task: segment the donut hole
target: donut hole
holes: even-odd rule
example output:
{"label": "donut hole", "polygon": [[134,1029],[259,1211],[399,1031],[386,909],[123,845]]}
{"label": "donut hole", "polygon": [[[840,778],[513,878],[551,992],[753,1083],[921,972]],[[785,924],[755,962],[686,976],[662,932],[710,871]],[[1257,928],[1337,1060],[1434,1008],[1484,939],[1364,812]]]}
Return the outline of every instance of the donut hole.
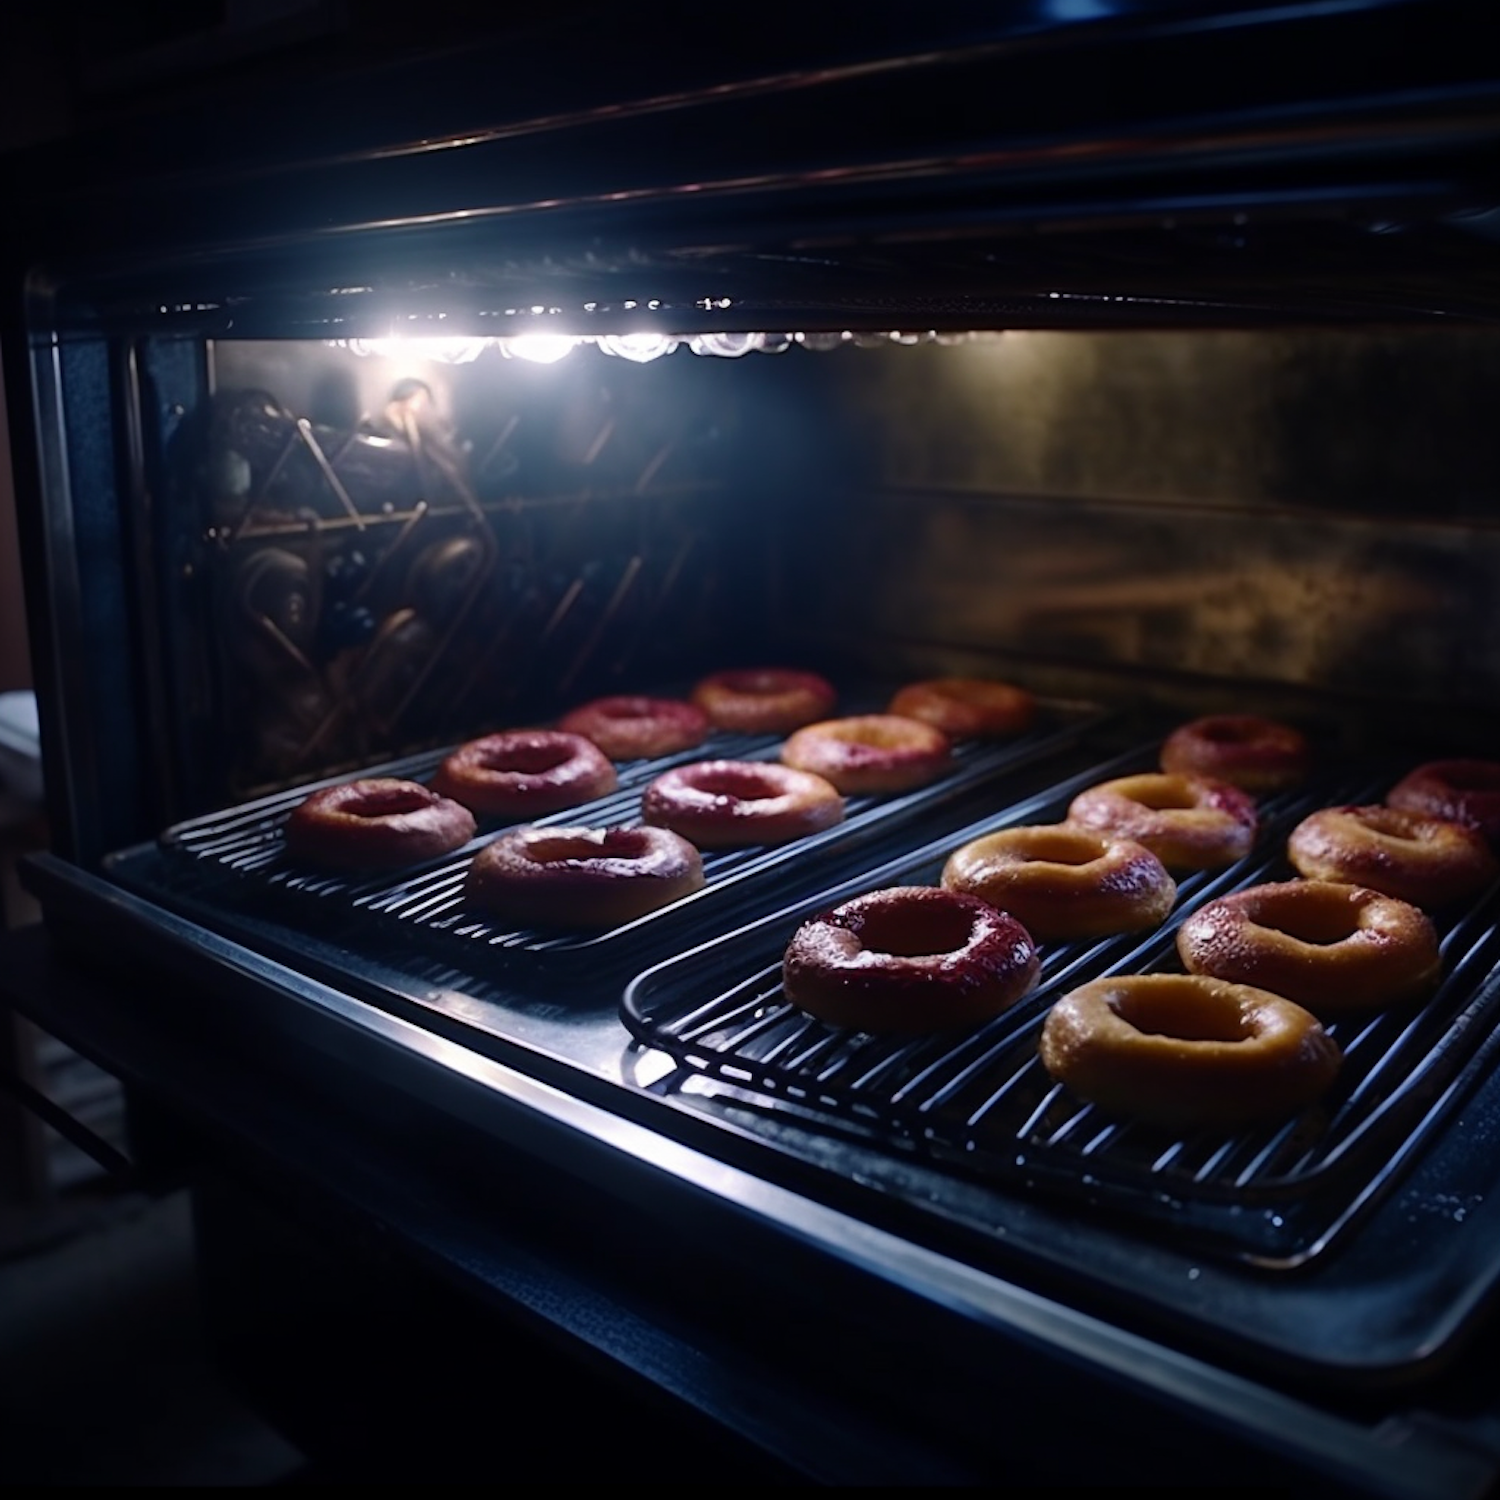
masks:
{"label": "donut hole", "polygon": [[1339,893],[1328,899],[1319,899],[1309,892],[1294,900],[1266,902],[1251,910],[1252,919],[1259,925],[1273,929],[1303,943],[1316,946],[1330,946],[1346,941],[1358,931],[1360,926],[1359,914]]}
{"label": "donut hole", "polygon": [[967,946],[973,932],[973,915],[960,907],[940,904],[919,905],[893,904],[866,909],[855,932],[866,950],[903,958],[932,957],[954,952]]}
{"label": "donut hole", "polygon": [[638,859],[646,852],[647,836],[640,829],[610,829],[591,833],[563,833],[532,839],[525,845],[527,857],[534,863],[548,864],[604,858]]}
{"label": "donut hole", "polygon": [[476,757],[476,762],[481,768],[492,771],[528,774],[542,774],[556,769],[572,760],[577,753],[574,747],[545,742],[527,742],[485,751]]}
{"label": "donut hole", "polygon": [[1245,1041],[1254,1034],[1254,1028],[1238,1007],[1206,1003],[1202,992],[1188,980],[1180,985],[1157,985],[1110,991],[1106,1003],[1119,1018],[1144,1035],[1162,1036],[1183,1041],[1234,1043]]}
{"label": "donut hole", "polygon": [[1373,806],[1350,812],[1348,816],[1371,832],[1404,843],[1418,843],[1430,841],[1435,835],[1432,825],[1415,820],[1410,814],[1391,808]]}
{"label": "donut hole", "polygon": [[1081,830],[1043,827],[1032,831],[1023,839],[1018,839],[1015,846],[1023,860],[1045,862],[1080,867],[1093,863],[1104,855],[1108,847],[1108,841]]}
{"label": "donut hole", "polygon": [[756,696],[772,696],[788,691],[788,680],[778,672],[749,670],[723,673],[718,679],[720,683],[734,693]]}
{"label": "donut hole", "polygon": [[697,790],[711,795],[728,797],[743,801],[765,800],[782,795],[782,789],[770,773],[746,766],[723,766],[696,773],[690,783]]}
{"label": "donut hole", "polygon": [[1193,809],[1199,804],[1190,787],[1168,782],[1139,788],[1131,792],[1130,799],[1153,811],[1172,811]]}
{"label": "donut hole", "polygon": [[1238,746],[1254,742],[1257,737],[1254,729],[1250,726],[1226,720],[1208,720],[1200,724],[1198,731],[1201,738],[1210,743],[1227,746]]}
{"label": "donut hole", "polygon": [[341,810],[351,816],[364,819],[376,819],[420,811],[432,805],[433,798],[417,786],[366,791]]}

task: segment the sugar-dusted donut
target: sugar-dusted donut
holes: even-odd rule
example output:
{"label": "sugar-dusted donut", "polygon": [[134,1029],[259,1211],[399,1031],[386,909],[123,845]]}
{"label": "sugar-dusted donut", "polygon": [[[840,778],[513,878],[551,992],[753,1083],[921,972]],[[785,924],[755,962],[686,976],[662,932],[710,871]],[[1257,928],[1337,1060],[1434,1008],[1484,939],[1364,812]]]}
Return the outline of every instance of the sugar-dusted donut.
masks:
{"label": "sugar-dusted donut", "polygon": [[652,825],[671,828],[702,849],[786,843],[842,822],[845,806],[837,790],[822,777],[775,763],[715,760],[675,768],[654,779],[642,795],[642,821]]}
{"label": "sugar-dusted donut", "polygon": [[920,721],[890,714],[857,716],[823,721],[802,728],[788,738],[780,752],[784,764],[824,777],[845,795],[889,793],[921,786],[945,774],[953,764],[950,740],[942,731]]}
{"label": "sugar-dusted donut", "polygon": [[1197,776],[1230,784],[1257,795],[1281,791],[1302,783],[1308,772],[1312,753],[1304,735],[1292,726],[1263,717],[1242,714],[1208,716],[1191,721],[1174,730],[1163,744],[1159,763],[1163,772]]}
{"label": "sugar-dusted donut", "polygon": [[1161,861],[1142,845],[1079,826],[1064,824],[1008,828],[965,844],[948,857],[942,876],[943,887],[976,896],[1015,917],[1039,940],[1068,940],[1145,930],[1160,924],[1171,911],[1177,886]]}
{"label": "sugar-dusted donut", "polygon": [[698,707],[685,701],[636,695],[616,695],[593,700],[568,713],[557,723],[560,731],[580,735],[594,743],[606,756],[617,761],[654,758],[692,749],[704,742],[709,729],[708,716]]}
{"label": "sugar-dusted donut", "polygon": [[316,790],[290,812],[284,830],[287,853],[293,860],[340,871],[384,870],[415,864],[444,855],[468,842],[475,834],[475,820],[467,808],[416,782],[394,778],[366,778]]}
{"label": "sugar-dusted donut", "polygon": [[660,828],[524,827],[508,831],[483,848],[473,860],[465,885],[468,901],[521,927],[572,929],[603,929],[628,923],[702,888],[705,877],[697,850],[678,834]]}
{"label": "sugar-dusted donut", "polygon": [[1035,699],[1029,691],[1004,682],[972,678],[934,678],[910,684],[895,692],[887,712],[928,723],[954,739],[980,739],[1001,738],[1019,734],[1029,727],[1035,717]]}
{"label": "sugar-dusted donut", "polygon": [[1310,815],[1294,829],[1288,841],[1288,858],[1299,873],[1308,878],[1364,886],[1430,911],[1477,894],[1500,874],[1500,867],[1481,833],[1463,825],[1388,806],[1375,805],[1326,808]]}
{"label": "sugar-dusted donut", "polygon": [[1077,1096],[1113,1114],[1180,1129],[1240,1127],[1288,1118],[1315,1102],[1332,1084],[1342,1062],[1339,1046],[1305,1008],[1265,990],[1206,977],[1162,974],[1098,979],[1069,992],[1054,1005],[1043,1026],[1038,1053],[1047,1072]]}
{"label": "sugar-dusted donut", "polygon": [[827,715],[833,707],[837,697],[833,685],[816,673],[780,668],[755,668],[718,672],[700,680],[691,693],[692,702],[704,711],[715,727],[738,732],[784,734]]}
{"label": "sugar-dusted donut", "polygon": [[1271,990],[1326,1018],[1390,1005],[1428,994],[1435,986],[1441,973],[1441,956],[1433,923],[1415,906],[1367,888],[1335,882],[1302,880],[1260,885],[1209,902],[1183,922],[1176,941],[1180,958],[1190,972]]}
{"label": "sugar-dusted donut", "polygon": [[1425,763],[1413,769],[1392,788],[1386,799],[1388,805],[1428,817],[1458,822],[1477,829],[1492,843],[1500,842],[1500,762],[1476,759],[1451,759]]}
{"label": "sugar-dusted donut", "polygon": [[1226,783],[1190,776],[1161,773],[1146,773],[1112,780],[1081,792],[1070,805],[1067,820],[1143,844],[1172,871],[1191,871],[1221,868],[1247,855],[1254,845],[1258,824],[1254,801],[1247,793]]}
{"label": "sugar-dusted donut", "polygon": [[802,924],[785,950],[782,986],[789,1001],[831,1024],[873,1032],[917,1034],[979,1023],[1010,1007],[1035,985],[1039,967],[1035,946],[1021,923],[974,897],[930,887],[898,887],[864,894]]}
{"label": "sugar-dusted donut", "polygon": [[579,735],[547,730],[526,729],[497,733],[462,745],[443,761],[432,781],[433,788],[478,812],[497,818],[528,819],[584,803],[614,791],[619,783],[611,761],[590,741]]}

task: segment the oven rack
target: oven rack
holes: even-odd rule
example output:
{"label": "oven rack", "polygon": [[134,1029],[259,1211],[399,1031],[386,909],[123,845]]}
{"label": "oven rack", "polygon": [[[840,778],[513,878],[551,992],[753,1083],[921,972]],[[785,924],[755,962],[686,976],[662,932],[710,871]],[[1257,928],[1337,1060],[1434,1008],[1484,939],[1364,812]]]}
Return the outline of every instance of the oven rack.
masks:
{"label": "oven rack", "polygon": [[[489,957],[588,954],[657,932],[668,917],[693,918],[733,896],[753,896],[758,880],[816,857],[833,857],[925,813],[930,813],[979,789],[985,782],[1071,747],[1107,717],[1096,705],[1044,699],[1032,730],[1005,742],[957,742],[954,769],[937,783],[898,795],[847,797],[843,822],[789,845],[702,851],[705,887],[657,911],[605,931],[547,931],[516,927],[469,905],[463,890],[474,855],[510,825],[488,819],[478,837],[448,857],[401,872],[362,877],[313,871],[292,862],[285,855],[283,828],[287,815],[311,790],[350,778],[341,777],[292,789],[173,827],[159,839],[163,851],[200,872],[199,892],[230,901],[266,899],[285,911],[325,919],[331,905],[381,938],[416,939],[453,961]],[[620,787],[605,797],[533,820],[540,826],[624,826],[638,821],[641,792],[650,781],[671,767],[709,759],[772,760],[783,742],[782,736],[715,733],[692,751],[617,765]],[[422,780],[431,776],[447,751],[439,750],[367,770],[362,776],[393,775]],[[889,689],[840,694],[849,714],[869,711],[889,700]]]}
{"label": "oven rack", "polygon": [[1155,746],[1130,753],[729,936],[658,965],[634,979],[622,1001],[622,1020],[638,1042],[669,1054],[689,1078],[774,1118],[924,1157],[964,1174],[1134,1217],[1243,1260],[1279,1270],[1304,1264],[1375,1202],[1500,1040],[1492,1025],[1500,998],[1494,886],[1461,911],[1433,914],[1445,960],[1443,981],[1428,1001],[1326,1024],[1345,1055],[1339,1078],[1325,1100],[1283,1124],[1241,1131],[1178,1132],[1112,1117],[1050,1080],[1036,1054],[1038,1036],[1052,1001],[1076,985],[1110,973],[1181,972],[1174,939],[1182,919],[1211,899],[1261,882],[1296,878],[1284,855],[1286,837],[1303,817],[1323,806],[1378,801],[1406,767],[1319,778],[1301,791],[1264,800],[1256,849],[1236,866],[1179,880],[1179,899],[1168,922],[1152,933],[1042,946],[1040,983],[1023,1002],[973,1032],[912,1039],[881,1037],[828,1025],[791,1006],[780,985],[780,955],[800,920],[862,892],[896,884],[937,884],[946,856],[963,843],[1003,827],[1061,821],[1071,798],[1088,785],[1155,765]]}

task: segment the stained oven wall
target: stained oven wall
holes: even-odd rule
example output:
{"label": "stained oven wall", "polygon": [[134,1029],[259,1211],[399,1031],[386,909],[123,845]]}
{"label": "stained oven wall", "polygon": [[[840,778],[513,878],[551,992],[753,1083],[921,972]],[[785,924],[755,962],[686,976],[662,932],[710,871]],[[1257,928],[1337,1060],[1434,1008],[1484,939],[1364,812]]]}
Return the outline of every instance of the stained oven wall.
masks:
{"label": "stained oven wall", "polygon": [[1008,333],[954,348],[848,349],[833,357],[818,420],[844,458],[820,510],[799,513],[781,553],[780,602],[812,638],[919,666],[988,666],[1023,671],[1059,689],[1179,706],[1252,700],[1303,711],[1331,704],[1400,731],[1434,710],[1451,732],[1480,731],[1500,683],[1500,529],[1500,426],[1492,416],[1500,377],[1500,335],[1492,331],[1281,330],[1224,332]]}

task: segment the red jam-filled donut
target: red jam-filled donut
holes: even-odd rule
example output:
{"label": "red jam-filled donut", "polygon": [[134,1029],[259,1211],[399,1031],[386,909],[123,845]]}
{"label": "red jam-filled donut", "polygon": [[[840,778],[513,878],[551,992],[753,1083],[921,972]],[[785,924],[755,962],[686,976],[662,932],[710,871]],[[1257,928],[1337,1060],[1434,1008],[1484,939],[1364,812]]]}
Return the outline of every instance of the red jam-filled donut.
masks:
{"label": "red jam-filled donut", "polygon": [[967,678],[939,678],[906,685],[893,696],[887,712],[927,723],[954,739],[978,739],[1001,738],[1021,733],[1030,726],[1035,714],[1035,698],[1025,689],[998,681]]}
{"label": "red jam-filled donut", "polygon": [[1386,799],[1388,805],[1428,817],[1461,823],[1477,829],[1493,843],[1500,842],[1500,762],[1473,759],[1455,759],[1430,762],[1416,767],[1393,788]]}
{"label": "red jam-filled donut", "polygon": [[862,895],[802,924],[784,953],[783,986],[789,1001],[831,1024],[873,1032],[918,1034],[979,1023],[1012,1006],[1035,985],[1039,964],[1034,944],[1021,923],[972,896],[926,887],[898,887]]}
{"label": "red jam-filled donut", "polygon": [[1113,1114],[1181,1129],[1245,1126],[1288,1118],[1316,1101],[1332,1083],[1342,1062],[1339,1046],[1308,1011],[1283,997],[1257,988],[1198,976],[1150,975],[1098,979],[1070,992],[1055,1004],[1044,1024],[1038,1053],[1047,1072],[1079,1097]]}
{"label": "red jam-filled donut", "polygon": [[965,844],[949,857],[941,877],[944,888],[976,896],[1017,918],[1035,938],[1043,941],[1078,939],[1145,930],[1160,924],[1172,909],[1177,886],[1159,859],[1142,845],[1067,824],[1009,828]]}
{"label": "red jam-filled donut", "polygon": [[1248,794],[1228,784],[1195,777],[1157,773],[1148,773],[1116,779],[1088,789],[1072,800],[1067,820],[1140,843],[1152,851],[1172,871],[1194,871],[1221,868],[1247,855],[1253,847],[1258,825],[1254,801]]}
{"label": "red jam-filled donut", "polygon": [[580,735],[594,743],[605,755],[616,761],[655,758],[695,748],[705,739],[709,728],[707,716],[697,707],[687,701],[640,696],[622,695],[596,699],[565,715],[558,724],[560,731]]}
{"label": "red jam-filled donut", "polygon": [[1494,857],[1480,832],[1463,825],[1391,807],[1375,805],[1328,808],[1312,814],[1295,828],[1288,841],[1288,858],[1299,873],[1311,879],[1338,882],[1366,887],[1431,910],[1475,895],[1500,874]]}
{"label": "red jam-filled donut", "polygon": [[889,793],[925,785],[947,772],[952,764],[951,746],[947,736],[930,725],[897,715],[866,715],[823,721],[796,731],[784,744],[779,755],[785,764],[823,777],[845,795]]}
{"label": "red jam-filled donut", "polygon": [[1390,1005],[1426,994],[1436,985],[1442,967],[1437,937],[1431,922],[1417,907],[1367,888],[1333,882],[1304,880],[1256,886],[1208,903],[1184,922],[1176,938],[1179,955],[1190,972],[1266,989],[1327,1017]]}
{"label": "red jam-filled donut", "polygon": [[508,831],[481,850],[472,863],[465,890],[470,902],[521,927],[598,929],[622,925],[701,889],[705,878],[697,849],[670,830],[653,828],[526,827]]}
{"label": "red jam-filled donut", "polygon": [[843,800],[833,786],[821,777],[774,763],[717,760],[675,768],[654,779],[642,796],[642,821],[672,829],[702,849],[790,842],[841,822],[844,814]]}
{"label": "red jam-filled donut", "polygon": [[392,778],[370,778],[328,787],[312,793],[291,812],[285,826],[286,849],[293,860],[344,871],[383,870],[415,864],[445,855],[475,837],[475,821],[468,809],[415,782]]}
{"label": "red jam-filled donut", "polygon": [[1266,794],[1288,789],[1305,780],[1310,764],[1310,748],[1303,734],[1289,725],[1252,715],[1220,715],[1201,718],[1180,726],[1165,740],[1159,761],[1164,772],[1197,776],[1228,783],[1253,794]]}
{"label": "red jam-filled donut", "polygon": [[777,668],[758,668],[720,672],[706,677],[696,685],[690,697],[716,727],[736,732],[784,734],[828,714],[836,700],[835,690],[827,680],[815,673]]}
{"label": "red jam-filled donut", "polygon": [[593,743],[579,735],[557,731],[528,729],[497,733],[462,745],[443,761],[432,781],[433,788],[474,810],[495,817],[518,819],[532,818],[590,801],[614,791],[618,784],[613,765]]}

